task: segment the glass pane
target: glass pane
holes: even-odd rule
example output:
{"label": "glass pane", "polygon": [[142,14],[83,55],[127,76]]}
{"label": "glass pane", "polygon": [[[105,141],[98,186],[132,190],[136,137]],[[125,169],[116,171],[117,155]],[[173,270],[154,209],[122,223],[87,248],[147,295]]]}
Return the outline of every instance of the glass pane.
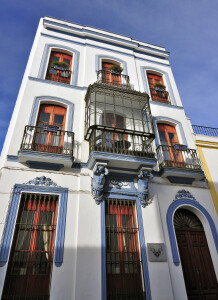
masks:
{"label": "glass pane", "polygon": [[27,265],[29,253],[27,252],[15,252],[13,257],[12,268],[12,274],[15,275],[25,275],[27,270]]}
{"label": "glass pane", "polygon": [[59,115],[55,114],[54,117],[54,125],[57,124],[63,124],[64,118],[64,116],[63,115]]}
{"label": "glass pane", "polygon": [[164,131],[159,131],[159,135],[160,139],[162,145],[167,145],[167,143],[165,133]]}
{"label": "glass pane", "polygon": [[52,56],[51,60],[52,62],[55,61],[59,61],[60,58],[56,56]]}
{"label": "glass pane", "polygon": [[21,230],[19,231],[18,236],[16,248],[16,250],[29,250],[30,241],[31,239],[31,235],[32,233],[30,229],[28,230],[30,231]]}
{"label": "glass pane", "polygon": [[20,221],[22,225],[25,224],[29,224],[29,225],[33,224],[35,213],[35,211],[30,211],[24,210],[22,213],[21,220],[22,221]]}
{"label": "glass pane", "polygon": [[168,133],[169,138],[171,146],[172,145],[173,146],[177,141],[176,137],[174,133]]}
{"label": "glass pane", "polygon": [[65,58],[64,57],[63,62],[64,62],[68,64],[68,68],[66,69],[69,69],[70,64],[70,60]]}
{"label": "glass pane", "polygon": [[36,247],[36,251],[49,251],[50,245],[50,240],[52,231],[48,231],[50,230],[45,226],[42,226],[37,232],[37,238]]}
{"label": "glass pane", "polygon": [[40,212],[39,225],[52,225],[52,219],[53,213],[49,211],[42,211]]}
{"label": "glass pane", "polygon": [[[47,113],[41,112],[39,118],[39,124],[40,124],[40,122],[44,123],[48,123],[50,119],[50,113]],[[39,125],[37,125],[39,126],[41,126]]]}
{"label": "glass pane", "polygon": [[34,258],[33,273],[34,275],[39,274],[46,274],[48,262],[48,253],[42,252],[37,252],[36,254],[35,252]]}

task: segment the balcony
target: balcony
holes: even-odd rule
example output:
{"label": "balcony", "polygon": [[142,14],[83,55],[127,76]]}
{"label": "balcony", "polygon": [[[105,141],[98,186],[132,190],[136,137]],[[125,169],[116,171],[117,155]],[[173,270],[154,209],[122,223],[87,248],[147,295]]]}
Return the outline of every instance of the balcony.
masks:
{"label": "balcony", "polygon": [[103,84],[120,87],[127,89],[128,89],[132,88],[130,86],[129,76],[118,73],[112,70],[111,71],[105,70],[99,70],[97,73],[97,82]]}
{"label": "balcony", "polygon": [[139,156],[140,157],[144,157],[155,158],[154,153],[151,146],[150,140],[147,134],[142,132],[136,132],[124,129],[110,128],[105,128],[99,125],[95,125],[97,126],[92,129],[89,141],[90,145],[90,151],[96,151],[112,153],[118,154]]}
{"label": "balcony", "polygon": [[203,126],[192,125],[193,130],[195,134],[205,135],[208,136],[214,137],[218,137],[218,128],[205,127]]}
{"label": "balcony", "polygon": [[150,88],[150,91],[153,102],[154,101],[162,103],[171,104],[170,97],[169,99],[169,94],[168,92],[164,90],[164,91],[159,90]]}
{"label": "balcony", "polygon": [[110,167],[119,167],[131,169],[137,169],[141,166],[145,166],[152,169],[156,163],[154,152],[152,149],[152,144],[154,137],[154,132],[151,113],[149,103],[149,98],[147,94],[128,89],[124,89],[120,86],[108,85],[99,83],[95,83],[89,86],[85,99],[86,103],[85,118],[85,140],[89,141],[89,146],[90,154],[88,166],[91,167],[97,161],[102,161],[106,160]]}
{"label": "balcony", "polygon": [[[193,180],[200,180],[204,178],[204,174],[202,170],[201,163],[200,159],[198,155],[197,150],[193,149],[189,149],[182,145],[176,145],[172,146],[164,145],[160,145],[156,150],[157,154],[157,158],[159,165],[160,170],[163,176],[168,178],[171,182],[176,183],[192,183]],[[179,146],[183,146],[183,148]]]}
{"label": "balcony", "polygon": [[48,80],[54,81],[66,84],[70,84],[71,75],[71,71],[69,70],[54,67],[50,66],[47,73],[46,78]]}
{"label": "balcony", "polygon": [[21,144],[20,150],[18,154],[18,161],[22,163],[26,163],[30,167],[35,165],[39,166],[39,163],[46,168],[50,165],[59,165],[59,167],[72,167],[73,157],[74,133],[69,131],[64,131],[59,129],[58,126],[45,125],[44,127],[31,126],[27,125],[25,128]]}
{"label": "balcony", "polygon": [[180,168],[196,170],[201,170],[201,163],[199,158],[195,149],[179,150],[178,150],[174,147],[178,145],[171,146],[161,145],[157,148],[157,156],[160,168]]}

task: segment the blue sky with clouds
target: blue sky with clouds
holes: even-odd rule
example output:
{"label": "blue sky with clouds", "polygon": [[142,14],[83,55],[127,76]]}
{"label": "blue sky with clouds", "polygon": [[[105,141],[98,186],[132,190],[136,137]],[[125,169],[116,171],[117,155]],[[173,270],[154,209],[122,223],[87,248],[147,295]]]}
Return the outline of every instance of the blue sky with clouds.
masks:
{"label": "blue sky with clouds", "polygon": [[0,14],[0,34],[1,48],[0,64],[1,68],[0,77],[0,103],[1,107],[0,114],[0,149],[1,149],[12,113],[37,27],[40,18],[46,15],[78,23],[84,25],[88,25],[126,35],[150,43],[166,47],[171,52],[170,62],[187,116],[191,118],[192,124],[214,127],[218,127],[217,117],[218,103],[218,90],[217,85],[218,73],[218,0],[185,0],[181,1],[169,0],[77,0],[2,0]]}

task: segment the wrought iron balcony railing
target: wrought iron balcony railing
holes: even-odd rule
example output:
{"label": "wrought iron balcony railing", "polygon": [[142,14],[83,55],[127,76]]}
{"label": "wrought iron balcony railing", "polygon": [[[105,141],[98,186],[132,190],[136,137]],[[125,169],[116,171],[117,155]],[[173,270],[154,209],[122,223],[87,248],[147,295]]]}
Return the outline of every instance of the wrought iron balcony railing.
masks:
{"label": "wrought iron balcony railing", "polygon": [[205,127],[203,126],[192,125],[194,133],[196,134],[205,135],[209,136],[218,137],[218,128]]}
{"label": "wrought iron balcony railing", "polygon": [[69,156],[73,157],[74,134],[73,132],[60,130],[58,126],[46,125],[42,127],[32,126],[27,125],[25,128],[23,137],[21,145],[21,150],[39,151],[43,152],[47,152],[55,154],[60,154]]}
{"label": "wrought iron balcony railing", "polygon": [[130,85],[129,76],[118,73],[115,71],[111,70],[111,71],[102,69],[104,70],[99,70],[97,73],[97,82],[100,83],[115,86],[125,88],[131,89]]}
{"label": "wrought iron balcony railing", "polygon": [[46,78],[48,80],[59,82],[67,84],[70,84],[71,75],[71,71],[63,68],[58,68],[50,66],[47,73]]}
{"label": "wrought iron balcony railing", "polygon": [[96,125],[92,130],[89,140],[90,146],[90,152],[93,151],[107,152],[111,153],[129,155],[144,157],[153,158],[155,157],[151,144],[152,140],[148,136],[148,134],[141,132],[137,132],[125,129],[112,128],[100,126],[101,125]]}
{"label": "wrought iron balcony railing", "polygon": [[201,163],[196,150],[192,149],[184,148],[184,150],[177,150],[179,149],[178,145],[170,146],[164,145],[160,145],[157,149],[157,159],[159,163],[160,168],[180,168],[196,170],[201,170]]}
{"label": "wrought iron balcony railing", "polygon": [[169,93],[166,91],[165,90],[163,91],[150,88],[151,96],[153,101],[155,101],[163,103],[171,104],[170,98],[169,97]]}

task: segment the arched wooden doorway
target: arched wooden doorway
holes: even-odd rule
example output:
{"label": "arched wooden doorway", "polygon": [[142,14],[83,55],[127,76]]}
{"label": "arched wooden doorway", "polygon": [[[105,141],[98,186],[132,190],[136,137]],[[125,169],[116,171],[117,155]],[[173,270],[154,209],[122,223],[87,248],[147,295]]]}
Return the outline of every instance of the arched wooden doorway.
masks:
{"label": "arched wooden doorway", "polygon": [[201,222],[195,214],[188,210],[184,209],[179,209],[175,212],[174,219],[174,224],[177,240],[181,261],[184,276],[188,299],[191,300],[201,300],[218,299],[218,290],[216,277],[212,261],[206,239],[204,230]]}

